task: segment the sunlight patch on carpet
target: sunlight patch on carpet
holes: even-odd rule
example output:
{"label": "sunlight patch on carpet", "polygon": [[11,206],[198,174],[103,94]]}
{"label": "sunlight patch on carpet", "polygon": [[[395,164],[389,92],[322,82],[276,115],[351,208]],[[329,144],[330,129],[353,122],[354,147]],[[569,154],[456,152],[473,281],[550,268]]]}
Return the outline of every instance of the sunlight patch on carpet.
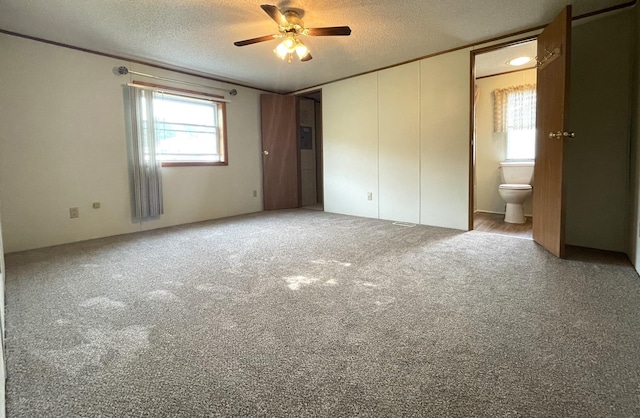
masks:
{"label": "sunlight patch on carpet", "polygon": [[364,287],[373,288],[377,288],[378,286],[379,285],[370,282],[356,281],[356,283],[357,283]]}
{"label": "sunlight patch on carpet", "polygon": [[304,276],[293,276],[289,277],[282,278],[288,283],[288,287],[292,290],[299,290],[303,286],[308,286],[319,280],[316,278],[308,278]]}
{"label": "sunlight patch on carpet", "polygon": [[389,305],[395,302],[395,298],[393,297],[382,297],[381,300],[379,300],[375,301],[375,304],[379,306]]}
{"label": "sunlight patch on carpet", "polygon": [[34,350],[35,355],[50,366],[65,372],[70,375],[76,375],[88,367],[104,367],[105,362],[120,364],[128,362],[135,358],[138,352],[148,346],[149,328],[139,325],[133,325],[120,330],[110,330],[90,329],[84,333],[85,343],[66,349]]}

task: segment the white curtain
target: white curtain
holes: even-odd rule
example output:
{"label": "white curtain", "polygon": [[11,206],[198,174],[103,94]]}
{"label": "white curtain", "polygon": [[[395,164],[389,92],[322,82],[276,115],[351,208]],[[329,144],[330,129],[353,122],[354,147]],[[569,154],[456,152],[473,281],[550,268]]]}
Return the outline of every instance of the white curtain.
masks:
{"label": "white curtain", "polygon": [[536,121],[536,84],[525,84],[527,85],[515,86],[503,89],[497,89],[493,91],[494,99],[494,133],[513,131],[511,130],[526,130],[535,129]]}
{"label": "white curtain", "polygon": [[148,90],[130,87],[131,108],[132,114],[133,160],[133,174],[134,186],[135,218],[140,219],[159,217],[163,212],[163,203],[161,169],[160,163],[156,159],[156,151],[153,109],[153,92]]}

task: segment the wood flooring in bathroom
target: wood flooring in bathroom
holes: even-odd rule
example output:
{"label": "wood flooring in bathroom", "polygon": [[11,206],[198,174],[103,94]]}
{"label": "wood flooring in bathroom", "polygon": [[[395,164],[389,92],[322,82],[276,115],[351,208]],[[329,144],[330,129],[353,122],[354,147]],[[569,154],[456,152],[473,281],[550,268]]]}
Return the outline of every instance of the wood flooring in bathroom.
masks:
{"label": "wood flooring in bathroom", "polygon": [[532,218],[527,216],[525,224],[514,224],[504,222],[504,216],[505,215],[481,212],[476,212],[474,215],[474,230],[498,234],[505,235],[516,236],[520,238],[532,239]]}

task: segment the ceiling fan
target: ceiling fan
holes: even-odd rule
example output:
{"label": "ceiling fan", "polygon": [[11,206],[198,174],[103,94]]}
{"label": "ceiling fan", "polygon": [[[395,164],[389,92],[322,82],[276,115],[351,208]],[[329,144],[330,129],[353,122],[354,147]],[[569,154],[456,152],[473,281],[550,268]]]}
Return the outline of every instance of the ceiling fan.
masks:
{"label": "ceiling fan", "polygon": [[347,26],[343,26],[312,28],[305,28],[299,13],[293,10],[286,10],[283,14],[276,6],[270,5],[262,5],[260,6],[278,25],[278,29],[279,33],[235,42],[233,44],[239,47],[272,40],[284,38],[282,42],[274,49],[275,54],[283,60],[287,58],[290,64],[294,53],[304,62],[313,59],[309,50],[298,37],[301,35],[310,36],[349,36],[352,30]]}

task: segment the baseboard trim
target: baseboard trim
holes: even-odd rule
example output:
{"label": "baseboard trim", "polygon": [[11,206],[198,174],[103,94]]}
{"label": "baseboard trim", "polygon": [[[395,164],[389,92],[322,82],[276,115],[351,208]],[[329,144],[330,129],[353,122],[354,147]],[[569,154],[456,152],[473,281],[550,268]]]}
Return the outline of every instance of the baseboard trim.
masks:
{"label": "baseboard trim", "polygon": [[[475,210],[474,213],[484,213],[500,215],[505,215],[505,212],[499,212],[483,210]],[[533,215],[531,214],[526,214],[525,212],[525,217],[533,218]]]}
{"label": "baseboard trim", "polygon": [[475,213],[485,213],[494,214],[505,215],[505,212],[488,211],[486,210],[475,210],[474,214]]}

